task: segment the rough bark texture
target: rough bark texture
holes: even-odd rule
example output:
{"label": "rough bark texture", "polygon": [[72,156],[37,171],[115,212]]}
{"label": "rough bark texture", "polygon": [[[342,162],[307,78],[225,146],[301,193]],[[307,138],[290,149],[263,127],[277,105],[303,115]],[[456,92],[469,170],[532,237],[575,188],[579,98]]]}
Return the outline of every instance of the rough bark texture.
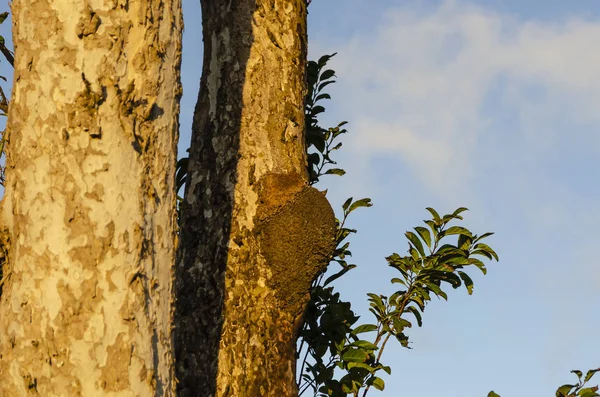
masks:
{"label": "rough bark texture", "polygon": [[182,21],[180,0],[98,0],[76,1],[54,0],[14,0],[12,7],[16,59],[13,91],[8,124],[7,184],[2,211],[3,222],[8,229],[10,242],[9,259],[0,307],[0,395],[4,397],[33,395],[48,396],[174,396],[172,336],[172,283],[175,242],[175,206],[174,175],[178,124],[177,119],[181,89],[179,78]]}
{"label": "rough bark texture", "polygon": [[194,119],[189,171],[183,207],[181,238],[176,271],[176,346],[178,389],[181,396],[296,396],[294,346],[298,327],[308,299],[310,284],[316,274],[324,269],[334,244],[334,214],[324,195],[307,185],[303,103],[305,91],[306,35],[306,0],[202,0],[203,33],[205,50],[200,93]]}

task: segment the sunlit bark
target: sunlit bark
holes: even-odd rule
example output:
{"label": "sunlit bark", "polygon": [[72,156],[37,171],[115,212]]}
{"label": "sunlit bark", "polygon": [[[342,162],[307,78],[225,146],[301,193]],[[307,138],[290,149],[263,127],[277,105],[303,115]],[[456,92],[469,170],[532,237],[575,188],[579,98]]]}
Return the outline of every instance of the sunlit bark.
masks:
{"label": "sunlit bark", "polygon": [[10,247],[0,308],[0,395],[6,397],[32,395],[55,396],[172,396],[175,385],[172,340],[172,281],[175,250],[175,202],[174,179],[180,88],[179,75],[182,24],[180,0],[105,0],[83,1],[45,0],[14,0],[12,5],[15,49],[15,76],[8,121],[7,174],[6,190],[2,205],[2,221],[8,232]]}

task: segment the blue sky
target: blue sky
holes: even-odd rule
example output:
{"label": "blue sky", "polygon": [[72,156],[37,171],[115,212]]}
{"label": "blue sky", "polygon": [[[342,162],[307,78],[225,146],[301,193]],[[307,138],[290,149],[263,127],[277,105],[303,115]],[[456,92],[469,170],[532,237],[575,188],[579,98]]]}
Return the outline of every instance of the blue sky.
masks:
{"label": "blue sky", "polygon": [[[435,301],[426,308],[423,328],[410,330],[413,351],[390,345],[383,358],[394,370],[386,379],[386,391],[371,395],[422,397],[481,397],[492,389],[504,396],[552,396],[558,385],[575,380],[568,370],[600,367],[600,344],[595,336],[600,328],[600,268],[596,253],[600,244],[600,191],[597,174],[600,158],[600,3],[595,0],[495,0],[483,1],[313,0],[309,10],[310,57],[339,52],[331,62],[339,77],[324,119],[326,126],[348,119],[349,134],[337,159],[348,174],[342,178],[331,177],[322,183],[336,209],[348,197],[372,197],[375,206],[355,212],[349,223],[360,231],[352,241],[353,262],[359,265],[337,287],[368,323],[366,292],[393,293],[389,280],[395,274],[387,268],[384,257],[394,252],[403,253],[407,249],[403,233],[427,217],[427,205],[447,213],[462,205],[470,208],[465,224],[477,233],[496,231],[489,242],[500,254],[500,263],[491,263],[486,277],[475,274],[475,293],[469,297],[464,290],[451,291],[448,302]],[[197,95],[201,64],[201,29],[198,0],[183,0],[185,16],[181,152],[188,146],[191,118]],[[1,74],[10,74],[3,62]],[[7,25],[0,29],[8,36]]]}
{"label": "blue sky", "polygon": [[386,350],[384,358],[393,369],[383,396],[450,397],[484,396],[492,389],[504,396],[551,396],[559,385],[574,380],[568,370],[600,367],[600,346],[595,339],[600,325],[597,308],[600,303],[600,267],[594,253],[599,244],[600,196],[596,174],[600,161],[600,53],[596,50],[600,39],[600,3],[591,1],[566,2],[562,1],[336,1],[314,0],[310,9],[310,50],[314,57],[324,53],[338,52],[332,63],[339,77],[327,115],[331,123],[348,118],[350,134],[338,162],[349,172],[344,178],[327,181],[332,203],[341,203],[348,196],[373,198],[375,206],[358,213],[351,223],[360,231],[352,243],[355,263],[360,265],[339,288],[367,320],[365,292],[391,289],[384,256],[407,249],[402,233],[426,218],[426,205],[448,212],[461,205],[471,208],[465,222],[474,232],[496,231],[489,242],[500,254],[500,263],[490,264],[488,276],[476,276],[474,296],[455,290],[447,302],[433,302],[426,310],[423,328],[411,330],[412,350],[397,348]]}
{"label": "blue sky", "polygon": [[[371,322],[366,299],[366,292],[393,293],[389,280],[393,275],[383,257],[407,250],[403,233],[427,217],[427,205],[448,213],[460,206],[470,207],[465,223],[476,233],[497,232],[488,242],[500,253],[500,263],[491,263],[487,277],[475,274],[475,294],[469,297],[464,290],[452,291],[448,302],[434,301],[426,310],[423,328],[411,330],[412,351],[389,345],[383,358],[394,370],[386,379],[386,391],[372,395],[423,397],[483,397],[492,389],[504,396],[552,396],[559,385],[575,380],[570,370],[600,367],[600,347],[596,336],[600,327],[600,268],[595,253],[600,241],[600,194],[596,174],[600,159],[600,3],[593,1],[528,0],[478,1],[314,0],[309,9],[309,50],[313,59],[323,54],[338,53],[331,63],[339,78],[331,90],[333,98],[324,117],[326,126],[348,119],[350,133],[337,160],[349,173],[342,178],[332,177],[322,183],[336,209],[348,197],[372,197],[375,206],[353,214],[350,223],[360,232],[352,241],[353,262],[359,265],[337,287],[367,322]],[[186,27],[184,42],[182,131],[188,130],[196,95],[201,60],[194,50],[201,38],[197,1],[184,0]]]}

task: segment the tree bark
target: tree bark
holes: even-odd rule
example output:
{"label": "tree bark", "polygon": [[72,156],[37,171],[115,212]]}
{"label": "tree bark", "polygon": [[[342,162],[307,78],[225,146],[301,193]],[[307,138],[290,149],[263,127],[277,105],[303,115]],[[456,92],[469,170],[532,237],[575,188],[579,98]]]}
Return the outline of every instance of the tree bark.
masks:
{"label": "tree bark", "polygon": [[182,210],[180,243],[176,268],[176,325],[175,339],[179,396],[297,396],[295,380],[295,340],[314,277],[325,268],[334,244],[335,222],[333,211],[324,195],[308,185],[304,136],[304,110],[306,50],[306,0],[202,0],[204,59],[200,93],[194,117],[187,184]]}
{"label": "tree bark", "polygon": [[106,0],[84,1],[44,0],[14,0],[12,6],[15,49],[15,75],[8,122],[7,181],[1,219],[8,230],[10,244],[0,307],[0,396],[174,396],[174,370],[172,340],[172,281],[175,252],[175,199],[174,179],[180,91],[179,75],[182,21],[180,0]]}

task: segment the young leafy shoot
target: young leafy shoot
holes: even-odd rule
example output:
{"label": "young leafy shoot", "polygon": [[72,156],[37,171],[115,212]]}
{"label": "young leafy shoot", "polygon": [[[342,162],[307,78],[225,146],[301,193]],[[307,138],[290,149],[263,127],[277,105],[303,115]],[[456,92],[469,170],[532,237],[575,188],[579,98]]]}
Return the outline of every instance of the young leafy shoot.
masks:
{"label": "young leafy shoot", "polygon": [[[446,283],[456,289],[463,284],[470,295],[473,291],[473,281],[465,271],[469,266],[478,268],[485,273],[486,268],[481,259],[498,259],[496,251],[480,241],[492,235],[488,232],[479,236],[463,227],[450,225],[451,221],[462,220],[462,214],[467,208],[459,208],[451,214],[440,216],[433,208],[427,208],[433,218],[424,222],[429,228],[419,226],[405,233],[408,243],[408,255],[393,254],[387,258],[388,264],[399,272],[399,276],[392,279],[392,283],[401,285],[401,289],[389,296],[373,293],[368,294],[369,308],[375,319],[373,324],[357,324],[358,318],[350,308],[350,303],[339,301],[339,294],[333,292],[332,287],[326,288],[318,286],[313,290],[312,312],[307,313],[307,323],[301,334],[308,343],[312,361],[304,366],[308,370],[302,373],[301,394],[311,388],[315,396],[346,396],[365,397],[371,388],[382,390],[386,387],[380,371],[391,374],[391,368],[383,364],[382,355],[388,341],[393,337],[404,347],[409,348],[409,338],[405,331],[412,327],[414,321],[421,328],[423,311],[433,295],[447,300]],[[354,201],[350,198],[343,204],[344,218],[338,233],[338,247],[336,259],[343,269],[328,279],[328,283],[346,274],[347,268],[343,258],[349,254],[346,244],[342,245],[343,240],[356,230],[344,228],[343,225],[348,214],[357,208],[370,205],[370,199]]]}
{"label": "young leafy shoot", "polygon": [[308,155],[308,167],[309,179],[311,184],[317,183],[322,175],[334,175],[343,176],[346,172],[340,168],[324,168],[337,163],[331,159],[332,153],[342,147],[342,143],[337,141],[338,137],[348,131],[342,127],[348,122],[340,122],[336,127],[324,128],[319,125],[318,115],[326,111],[322,101],[331,99],[330,95],[322,90],[329,85],[335,83],[335,70],[325,68],[328,62],[335,54],[324,55],[317,61],[309,61],[307,65],[307,76],[308,90],[305,100],[305,138]]}

